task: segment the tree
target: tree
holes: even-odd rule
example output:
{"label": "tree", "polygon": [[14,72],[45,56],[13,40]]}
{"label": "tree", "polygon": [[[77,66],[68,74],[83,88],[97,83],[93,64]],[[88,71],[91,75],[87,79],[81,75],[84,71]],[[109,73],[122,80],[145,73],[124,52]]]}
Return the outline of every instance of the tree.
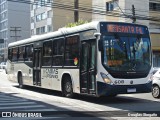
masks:
{"label": "tree", "polygon": [[79,22],[69,23],[64,27],[68,28],[66,27],[72,27],[80,25],[87,23],[89,22],[87,21],[81,20],[77,21]]}

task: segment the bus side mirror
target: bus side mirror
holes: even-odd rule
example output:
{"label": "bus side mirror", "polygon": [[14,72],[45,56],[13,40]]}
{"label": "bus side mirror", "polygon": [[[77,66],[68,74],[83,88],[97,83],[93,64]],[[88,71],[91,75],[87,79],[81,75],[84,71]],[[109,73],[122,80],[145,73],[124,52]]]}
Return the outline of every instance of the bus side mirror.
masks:
{"label": "bus side mirror", "polygon": [[101,50],[102,52],[103,48],[102,40],[100,40],[101,33],[94,33],[94,36],[97,38],[98,42],[98,48],[100,52]]}
{"label": "bus side mirror", "polygon": [[98,47],[99,51],[103,51],[103,44],[102,40],[99,40],[98,43]]}

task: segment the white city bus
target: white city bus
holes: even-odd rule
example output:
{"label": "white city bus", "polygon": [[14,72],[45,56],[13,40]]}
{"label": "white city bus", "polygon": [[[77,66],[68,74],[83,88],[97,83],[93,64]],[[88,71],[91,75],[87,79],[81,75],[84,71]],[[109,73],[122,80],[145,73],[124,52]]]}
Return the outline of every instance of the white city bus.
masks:
{"label": "white city bus", "polygon": [[9,44],[8,49],[8,64],[7,68],[8,76],[9,80],[14,81],[19,83],[19,87],[21,88],[25,85],[55,90],[62,91],[63,96],[72,97],[74,93],[96,96],[114,96],[118,94],[135,93],[146,93],[151,91],[152,82],[150,78],[151,74],[152,62],[151,49],[151,45],[148,28],[142,25],[126,23],[114,22],[93,22],[71,28],[62,28],[55,32],[40,35],[23,40],[15,42]]}

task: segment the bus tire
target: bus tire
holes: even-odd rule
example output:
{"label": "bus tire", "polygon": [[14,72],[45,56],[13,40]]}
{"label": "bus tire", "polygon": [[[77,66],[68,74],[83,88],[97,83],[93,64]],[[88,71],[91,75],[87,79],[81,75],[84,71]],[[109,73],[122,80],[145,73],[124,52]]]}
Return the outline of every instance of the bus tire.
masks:
{"label": "bus tire", "polygon": [[74,97],[73,96],[73,88],[70,76],[65,76],[62,82],[62,96],[70,98]]}
{"label": "bus tire", "polygon": [[155,98],[160,98],[160,89],[158,85],[153,85],[152,90],[152,96]]}
{"label": "bus tire", "polygon": [[19,88],[23,89],[24,88],[22,75],[21,73],[18,73],[18,78]]}
{"label": "bus tire", "polygon": [[116,94],[112,94],[112,95],[107,96],[109,97],[116,97],[118,95]]}

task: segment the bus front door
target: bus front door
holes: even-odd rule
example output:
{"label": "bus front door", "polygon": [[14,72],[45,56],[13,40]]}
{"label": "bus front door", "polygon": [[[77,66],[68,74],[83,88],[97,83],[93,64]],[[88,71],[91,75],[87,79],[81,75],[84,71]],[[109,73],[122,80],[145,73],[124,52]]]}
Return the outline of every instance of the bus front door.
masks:
{"label": "bus front door", "polygon": [[33,66],[34,64],[33,69],[33,85],[40,86],[41,86],[41,52],[42,52],[40,48],[36,49],[34,49],[34,53]]}
{"label": "bus front door", "polygon": [[96,93],[96,40],[92,40],[88,41],[82,42],[81,52],[81,56],[80,73],[80,89],[81,93],[95,95]]}

